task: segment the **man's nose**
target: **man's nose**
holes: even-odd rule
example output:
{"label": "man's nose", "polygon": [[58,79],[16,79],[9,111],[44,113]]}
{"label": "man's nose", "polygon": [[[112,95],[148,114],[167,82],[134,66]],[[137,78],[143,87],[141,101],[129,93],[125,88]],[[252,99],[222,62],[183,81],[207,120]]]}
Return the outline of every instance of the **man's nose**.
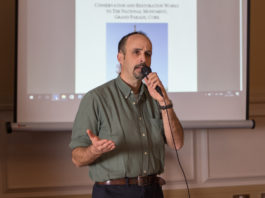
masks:
{"label": "man's nose", "polygon": [[145,54],[141,54],[140,59],[141,64],[142,63],[146,61],[146,57]]}

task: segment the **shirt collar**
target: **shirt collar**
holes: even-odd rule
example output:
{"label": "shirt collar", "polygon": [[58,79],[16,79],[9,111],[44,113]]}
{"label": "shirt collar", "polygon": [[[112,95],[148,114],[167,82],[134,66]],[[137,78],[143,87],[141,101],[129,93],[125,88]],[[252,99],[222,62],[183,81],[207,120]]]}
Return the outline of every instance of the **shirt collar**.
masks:
{"label": "shirt collar", "polygon": [[[129,85],[128,85],[121,79],[120,74],[116,79],[116,81],[115,79],[117,85],[125,98],[127,99],[130,95],[132,92],[132,90]],[[143,84],[145,83],[141,83],[140,91],[139,93],[139,97],[140,99],[144,92],[148,90],[147,89],[145,85]]]}

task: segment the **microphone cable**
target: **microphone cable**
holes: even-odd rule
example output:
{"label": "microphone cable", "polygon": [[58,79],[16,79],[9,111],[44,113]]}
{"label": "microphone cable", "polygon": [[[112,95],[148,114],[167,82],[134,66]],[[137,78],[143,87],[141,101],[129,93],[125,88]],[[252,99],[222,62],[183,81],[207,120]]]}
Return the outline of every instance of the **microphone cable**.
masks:
{"label": "microphone cable", "polygon": [[[176,153],[177,159],[183,175],[185,182],[188,194],[188,198],[191,198],[190,193],[190,192],[187,179],[183,168],[179,158],[178,152],[176,148],[176,145],[172,131],[172,127],[171,124],[169,117],[168,109],[165,109],[166,111],[169,125],[172,139],[174,147]],[[146,66],[146,65],[142,67],[141,72],[143,75],[143,77],[146,77],[148,79],[147,75],[152,72],[151,68]],[[166,105],[167,105],[161,89],[159,86],[156,86],[155,89],[162,97],[164,101],[166,107]]]}
{"label": "microphone cable", "polygon": [[[174,146],[174,147],[176,154],[178,162],[184,178],[187,190],[188,196],[188,198],[191,198],[190,193],[190,191],[188,183],[184,170],[180,161],[179,154],[178,155],[178,150],[176,149],[176,145],[172,131],[172,128],[171,123],[169,117],[168,109],[165,109],[166,111],[169,125],[172,139]],[[166,104],[167,106],[165,99],[163,95],[162,96],[166,107]]]}

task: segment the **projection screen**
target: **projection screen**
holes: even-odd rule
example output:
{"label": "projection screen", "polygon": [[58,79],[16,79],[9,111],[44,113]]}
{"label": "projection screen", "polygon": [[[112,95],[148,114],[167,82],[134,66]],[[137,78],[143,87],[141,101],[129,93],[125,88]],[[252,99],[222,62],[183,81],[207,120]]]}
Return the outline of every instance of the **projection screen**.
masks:
{"label": "projection screen", "polygon": [[119,39],[124,35],[133,31],[144,31],[150,38],[153,45],[153,51],[151,69],[157,73],[166,88],[173,103],[176,114],[182,122],[193,121],[197,123],[207,121],[246,121],[248,117],[248,6],[248,0],[159,0],[155,1],[151,0],[118,0],[112,1],[100,0],[18,0],[17,67],[16,112],[14,122],[19,123],[73,123],[80,101],[86,92],[118,76],[119,66],[117,59],[117,47]]}

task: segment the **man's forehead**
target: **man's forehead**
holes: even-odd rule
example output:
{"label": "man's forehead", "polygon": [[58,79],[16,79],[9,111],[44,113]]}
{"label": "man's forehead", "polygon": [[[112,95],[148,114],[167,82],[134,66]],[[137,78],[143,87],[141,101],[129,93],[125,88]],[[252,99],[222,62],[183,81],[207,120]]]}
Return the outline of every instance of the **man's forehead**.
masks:
{"label": "man's forehead", "polygon": [[148,50],[152,50],[152,45],[149,39],[145,36],[140,34],[135,34],[137,35],[133,35],[128,38],[126,46],[130,48],[140,48],[138,49],[148,48]]}

